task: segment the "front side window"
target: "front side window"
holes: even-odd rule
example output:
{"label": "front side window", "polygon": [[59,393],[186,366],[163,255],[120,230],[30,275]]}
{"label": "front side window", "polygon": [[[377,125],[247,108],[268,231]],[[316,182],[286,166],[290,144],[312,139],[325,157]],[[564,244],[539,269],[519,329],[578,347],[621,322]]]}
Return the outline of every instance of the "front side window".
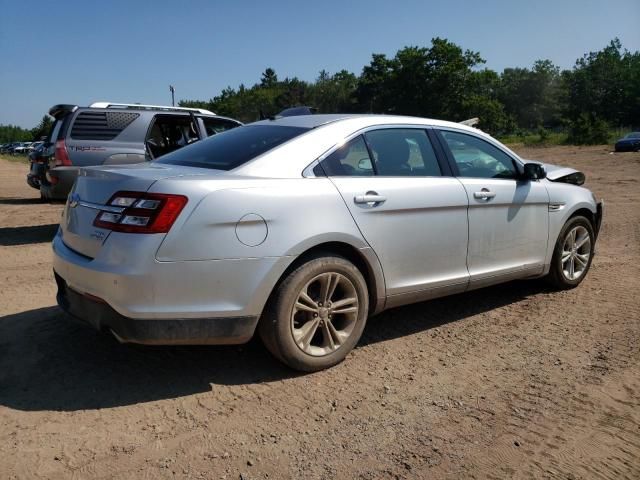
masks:
{"label": "front side window", "polygon": [[441,131],[457,166],[461,177],[482,178],[511,179],[517,178],[517,171],[511,157],[493,145],[475,136],[451,131]]}
{"label": "front side window", "polygon": [[373,156],[377,174],[381,176],[441,176],[441,171],[435,153],[425,131],[420,129],[381,129],[368,132],[365,135],[367,143],[371,150]]}
{"label": "front side window", "polygon": [[194,143],[164,156],[157,160],[157,163],[189,166],[221,170],[231,170],[288,141],[306,132],[309,128],[272,125],[247,125],[214,135],[201,141]]}

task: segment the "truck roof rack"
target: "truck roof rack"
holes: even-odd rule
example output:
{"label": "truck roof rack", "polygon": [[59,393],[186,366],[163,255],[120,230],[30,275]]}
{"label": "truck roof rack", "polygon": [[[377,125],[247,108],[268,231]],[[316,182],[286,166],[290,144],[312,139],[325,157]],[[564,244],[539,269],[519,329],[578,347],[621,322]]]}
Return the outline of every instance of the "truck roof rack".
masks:
{"label": "truck roof rack", "polygon": [[113,102],[95,102],[88,106],[91,108],[116,108],[121,109],[144,110],[178,111],[202,113],[200,114],[217,115],[213,112],[205,109],[169,106],[150,105],[142,104],[112,103]]}

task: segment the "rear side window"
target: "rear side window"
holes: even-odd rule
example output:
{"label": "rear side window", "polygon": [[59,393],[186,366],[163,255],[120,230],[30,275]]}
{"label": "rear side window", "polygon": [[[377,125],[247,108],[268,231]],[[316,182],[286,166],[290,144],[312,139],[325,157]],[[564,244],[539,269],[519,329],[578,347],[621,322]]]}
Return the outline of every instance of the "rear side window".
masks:
{"label": "rear side window", "polygon": [[139,117],[139,113],[123,112],[91,111],[82,111],[76,117],[71,130],[71,138],[81,140],[112,140],[137,118]]}
{"label": "rear side window", "polygon": [[166,155],[157,160],[158,163],[180,165],[221,170],[231,170],[288,141],[306,132],[308,128],[271,125],[246,125],[213,136]]}
{"label": "rear side window", "polygon": [[212,118],[206,117],[202,117],[206,132],[206,136],[211,136],[231,129],[240,126],[238,123],[230,121],[231,120]]}
{"label": "rear side window", "polygon": [[441,176],[441,171],[434,151],[425,131],[420,129],[382,129],[366,132],[365,137],[373,155],[377,174],[381,176]]}

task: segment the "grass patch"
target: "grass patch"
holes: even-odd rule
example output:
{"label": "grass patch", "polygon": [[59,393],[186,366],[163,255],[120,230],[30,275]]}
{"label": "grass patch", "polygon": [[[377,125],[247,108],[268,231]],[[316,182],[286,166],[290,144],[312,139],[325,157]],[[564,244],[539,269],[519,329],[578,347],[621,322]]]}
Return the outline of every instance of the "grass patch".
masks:
{"label": "grass patch", "polygon": [[29,159],[27,155],[18,155],[0,154],[0,159],[12,162],[28,164],[29,163]]}
{"label": "grass patch", "polygon": [[498,140],[509,146],[538,146],[542,147],[547,146],[563,145],[566,144],[568,135],[562,132],[552,132],[545,130],[541,130],[537,132],[529,132],[498,137]]}
{"label": "grass patch", "polygon": [[[521,146],[534,147],[538,146],[543,147],[547,146],[570,145],[575,145],[575,143],[570,142],[568,138],[569,136],[567,132],[553,132],[543,129],[536,131],[529,131],[500,136],[497,137],[498,140],[508,146]],[[632,130],[629,128],[622,127],[608,130],[608,144],[612,145],[619,139]]]}

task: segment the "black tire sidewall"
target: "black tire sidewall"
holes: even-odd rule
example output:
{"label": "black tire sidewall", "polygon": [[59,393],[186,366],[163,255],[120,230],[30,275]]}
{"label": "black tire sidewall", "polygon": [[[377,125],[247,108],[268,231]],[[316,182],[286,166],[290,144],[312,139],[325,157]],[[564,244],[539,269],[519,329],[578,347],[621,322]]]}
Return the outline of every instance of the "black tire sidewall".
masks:
{"label": "black tire sidewall", "polygon": [[[582,216],[575,216],[566,222],[561,231],[555,245],[551,268],[551,277],[554,283],[558,288],[565,289],[573,288],[579,285],[586,277],[590,269],[593,260],[595,247],[595,236],[593,226],[589,220]],[[591,243],[591,251],[587,265],[583,274],[578,278],[574,280],[570,280],[566,278],[563,272],[562,264],[561,260],[563,248],[567,233],[577,226],[583,226],[587,231],[589,235]]]}
{"label": "black tire sidewall", "polygon": [[[266,333],[270,338],[266,341],[268,350],[276,349],[276,356],[293,368],[304,371],[315,371],[330,367],[342,361],[355,346],[361,337],[367,319],[369,298],[366,282],[358,269],[350,262],[342,257],[332,256],[323,256],[309,261],[292,271],[289,275],[279,286],[273,299],[270,321],[267,322],[274,331]],[[351,281],[355,288],[358,296],[359,312],[353,332],[344,344],[333,353],[319,357],[310,355],[302,351],[295,342],[291,328],[291,313],[294,303],[297,299],[301,289],[312,279],[318,275],[329,272],[334,272],[342,274]]]}

